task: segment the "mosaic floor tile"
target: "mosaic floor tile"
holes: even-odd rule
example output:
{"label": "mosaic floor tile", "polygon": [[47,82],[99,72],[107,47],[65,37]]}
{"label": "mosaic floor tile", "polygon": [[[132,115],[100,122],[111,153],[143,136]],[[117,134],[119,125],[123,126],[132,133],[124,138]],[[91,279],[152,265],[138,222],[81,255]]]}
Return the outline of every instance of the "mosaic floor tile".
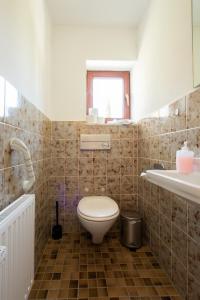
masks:
{"label": "mosaic floor tile", "polygon": [[151,252],[147,245],[136,251],[131,251],[121,245],[117,236],[107,237],[101,245],[92,245],[89,235],[83,233],[81,234],[65,234],[62,240],[58,241],[49,240],[46,246],[35,277],[35,281],[29,299],[54,299],[71,300],[75,299],[108,300],[147,300],[182,300],[177,292]]}

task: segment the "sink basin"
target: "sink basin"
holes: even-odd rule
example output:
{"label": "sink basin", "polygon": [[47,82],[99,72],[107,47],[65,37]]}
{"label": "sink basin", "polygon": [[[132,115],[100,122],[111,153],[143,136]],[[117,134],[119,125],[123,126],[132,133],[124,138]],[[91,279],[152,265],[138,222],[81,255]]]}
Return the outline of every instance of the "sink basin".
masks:
{"label": "sink basin", "polygon": [[189,174],[181,174],[179,173],[175,170],[148,170],[145,175],[146,179],[150,182],[170,191],[179,195],[185,198],[200,204],[200,171],[191,173]]}

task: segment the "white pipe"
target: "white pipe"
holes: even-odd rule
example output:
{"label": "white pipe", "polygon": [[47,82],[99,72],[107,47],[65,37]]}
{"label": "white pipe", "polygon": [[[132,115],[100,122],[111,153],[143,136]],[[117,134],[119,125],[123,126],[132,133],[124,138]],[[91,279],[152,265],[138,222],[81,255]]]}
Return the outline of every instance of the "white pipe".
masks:
{"label": "white pipe", "polygon": [[141,178],[142,176],[145,180],[147,176],[146,172],[142,172],[140,175]]}
{"label": "white pipe", "polygon": [[12,138],[10,141],[10,146],[12,150],[15,150],[20,151],[23,153],[26,167],[28,175],[28,180],[25,180],[23,183],[23,188],[24,192],[28,192],[31,188],[33,185],[35,181],[35,176],[33,168],[33,166],[29,149],[27,147],[24,142],[17,138]]}

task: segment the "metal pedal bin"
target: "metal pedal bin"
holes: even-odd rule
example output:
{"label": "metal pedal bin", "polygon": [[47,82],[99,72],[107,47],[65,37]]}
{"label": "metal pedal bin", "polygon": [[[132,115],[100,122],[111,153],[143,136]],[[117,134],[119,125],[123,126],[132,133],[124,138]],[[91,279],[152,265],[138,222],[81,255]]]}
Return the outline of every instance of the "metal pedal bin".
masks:
{"label": "metal pedal bin", "polygon": [[122,209],[120,219],[121,217],[121,243],[125,246],[131,249],[137,249],[141,247],[142,243],[142,219],[138,213],[139,212],[127,210],[123,210]]}

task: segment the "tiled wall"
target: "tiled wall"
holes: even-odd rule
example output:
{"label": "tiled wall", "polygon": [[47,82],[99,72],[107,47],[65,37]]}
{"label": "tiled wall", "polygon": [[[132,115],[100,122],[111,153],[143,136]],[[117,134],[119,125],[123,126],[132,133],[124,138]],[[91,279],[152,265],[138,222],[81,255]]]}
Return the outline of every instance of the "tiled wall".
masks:
{"label": "tiled wall", "polygon": [[[60,206],[61,222],[65,232],[79,232],[79,222],[77,218],[76,209],[78,202],[83,196],[90,195],[106,195],[111,197],[116,200],[120,208],[137,207],[137,126],[89,125],[83,122],[52,122],[52,157],[51,176],[49,182],[49,195],[52,207],[52,222],[54,222],[55,216],[54,208],[56,199],[59,199]],[[111,150],[84,151],[79,149],[80,133],[107,133],[111,134],[112,142],[112,146]],[[118,223],[112,230],[118,230]]]}
{"label": "tiled wall", "polygon": [[[138,207],[144,220],[144,234],[152,249],[182,295],[190,300],[200,299],[200,206],[177,196],[145,181],[137,175],[159,162],[163,163],[166,168],[175,168],[175,153],[185,140],[189,141],[190,148],[194,150],[196,155],[200,156],[200,89],[193,93],[156,112],[150,117],[141,121],[138,125],[121,126],[111,125],[89,125],[83,122],[51,122],[29,102],[21,96],[13,103],[7,96],[4,101],[0,101],[0,210],[5,207],[23,193],[22,188],[22,181],[25,176],[25,168],[21,154],[10,151],[9,142],[10,138],[15,136],[20,138],[29,146],[34,164],[34,168],[36,175],[36,182],[32,191],[36,194],[36,265],[50,232],[50,223],[53,224],[55,220],[55,201],[59,199],[61,219],[61,223],[65,232],[80,232],[80,227],[76,213],[76,209],[79,199],[86,195],[107,195],[116,200],[121,209]],[[80,151],[79,142],[81,133],[110,133],[112,138],[112,148],[108,151]],[[118,223],[112,230],[118,231]]]}
{"label": "tiled wall", "polygon": [[[152,249],[178,289],[185,299],[194,300],[200,299],[200,205],[193,203],[167,191],[147,182],[139,177],[139,207],[144,220],[144,231],[146,238],[150,244]],[[139,151],[138,155],[139,169],[139,173],[148,169],[158,162],[163,163],[166,169],[175,169],[175,162],[176,150],[180,148],[184,141],[187,140],[191,149],[195,152],[195,155],[200,157],[200,89],[188,95],[155,113],[147,119],[143,119],[139,124]]]}
{"label": "tiled wall", "polygon": [[13,87],[9,87],[4,96],[0,97],[0,110],[1,114],[0,119],[0,210],[1,210],[17,199],[23,193],[22,186],[23,179],[26,178],[26,170],[22,154],[10,149],[9,142],[12,137],[16,137],[22,139],[29,148],[31,153],[36,177],[36,182],[31,192],[36,193],[36,215],[35,222],[36,226],[35,235],[35,260],[36,266],[42,250],[48,238],[50,230],[50,220],[48,210],[47,184],[49,171],[48,170],[50,163],[50,121],[33,105],[24,98],[18,94],[16,98],[17,91]]}

